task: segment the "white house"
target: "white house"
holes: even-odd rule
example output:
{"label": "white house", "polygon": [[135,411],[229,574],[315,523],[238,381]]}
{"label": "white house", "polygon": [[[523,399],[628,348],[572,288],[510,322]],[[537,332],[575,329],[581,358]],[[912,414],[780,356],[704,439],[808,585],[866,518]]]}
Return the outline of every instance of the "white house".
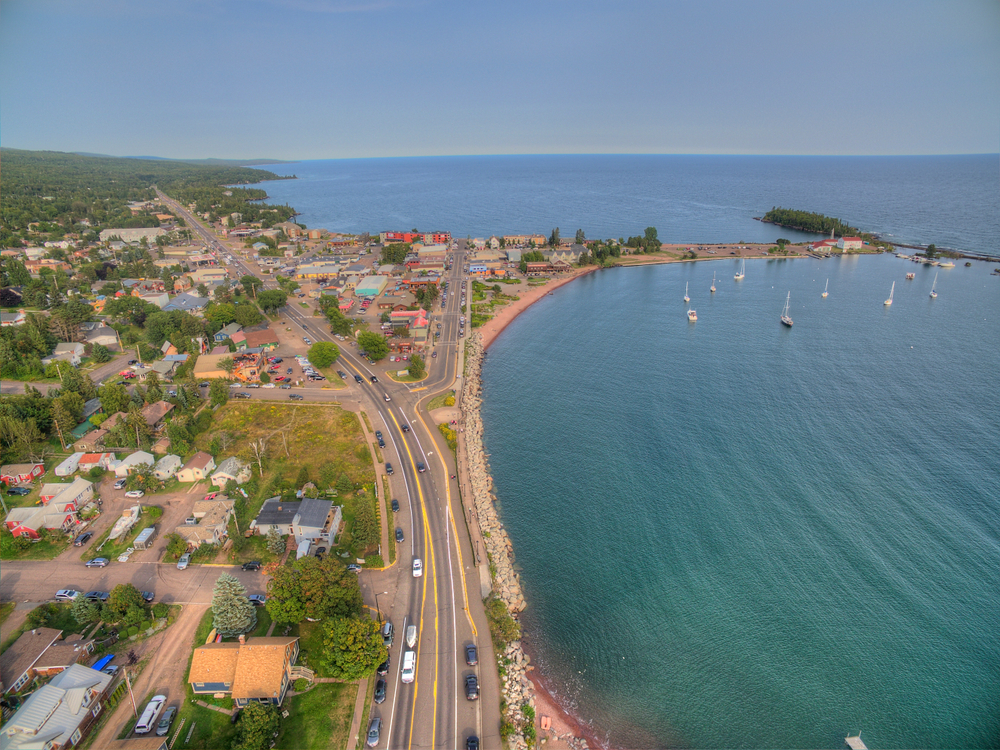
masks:
{"label": "white house", "polygon": [[211,480],[212,484],[218,487],[223,488],[230,479],[236,481],[237,484],[243,484],[251,478],[252,472],[249,464],[235,457],[231,457],[226,459],[220,464],[215,472],[211,476]]}
{"label": "white house", "polygon": [[182,461],[179,456],[168,454],[155,463],[153,474],[157,479],[164,481],[175,475],[182,465]]}
{"label": "white house", "polygon": [[139,465],[153,466],[155,462],[154,456],[144,451],[137,451],[124,459],[117,464],[115,468],[115,473],[118,478],[126,477]]}
{"label": "white house", "polygon": [[209,454],[200,450],[193,456],[188,461],[177,473],[178,480],[182,482],[193,482],[203,480],[209,477],[211,473],[216,467],[213,457]]}
{"label": "white house", "polygon": [[858,250],[862,249],[864,242],[860,237],[841,237],[837,243],[837,247],[843,251],[852,250]]}
{"label": "white house", "polygon": [[85,454],[82,452],[76,452],[59,464],[54,470],[55,476],[69,476],[78,470],[80,462]]}
{"label": "white house", "polygon": [[82,343],[69,343],[63,342],[56,345],[52,355],[42,359],[43,364],[48,364],[55,361],[63,361],[68,362],[74,366],[78,366],[84,356],[85,348]]}

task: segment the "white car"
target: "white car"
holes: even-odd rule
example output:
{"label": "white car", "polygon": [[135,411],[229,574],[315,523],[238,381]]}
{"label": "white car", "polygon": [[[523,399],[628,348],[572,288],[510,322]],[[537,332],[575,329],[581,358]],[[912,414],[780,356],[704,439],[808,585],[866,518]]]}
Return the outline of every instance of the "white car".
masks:
{"label": "white car", "polygon": [[80,592],[72,589],[58,590],[55,595],[55,599],[58,601],[74,601],[80,594]]}
{"label": "white car", "polygon": [[261,385],[261,388],[266,389],[272,389],[276,387],[274,383],[267,383]]}
{"label": "white car", "polygon": [[422,562],[420,558],[414,558],[413,563],[412,572],[413,570],[413,577],[422,577]]}
{"label": "white car", "polygon": [[125,493],[125,497],[134,499],[136,498],[140,498],[144,496],[144,491],[140,490],[134,490]]}

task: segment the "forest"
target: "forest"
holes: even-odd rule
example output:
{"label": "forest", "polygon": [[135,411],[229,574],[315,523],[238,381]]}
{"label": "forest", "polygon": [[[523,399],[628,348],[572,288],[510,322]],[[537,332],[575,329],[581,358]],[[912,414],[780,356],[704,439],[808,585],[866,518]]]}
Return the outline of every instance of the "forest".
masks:
{"label": "forest", "polygon": [[770,223],[780,226],[810,232],[820,233],[829,235],[831,231],[838,236],[853,236],[858,234],[859,230],[836,218],[828,217],[822,214],[796,210],[773,207],[761,220],[766,223]]}

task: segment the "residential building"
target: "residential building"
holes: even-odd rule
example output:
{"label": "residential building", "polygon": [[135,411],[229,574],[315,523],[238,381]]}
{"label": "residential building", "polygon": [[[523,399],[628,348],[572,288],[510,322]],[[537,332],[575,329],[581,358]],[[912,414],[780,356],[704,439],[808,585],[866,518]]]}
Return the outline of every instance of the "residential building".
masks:
{"label": "residential building", "polygon": [[242,330],[242,326],[239,324],[234,322],[225,326],[213,336],[215,341],[220,343],[228,339],[233,335]]}
{"label": "residential building", "polygon": [[[90,451],[95,451],[103,447],[103,442],[108,433],[108,430],[101,428],[87,434],[86,436],[79,439],[74,443],[75,450]],[[111,468],[111,465],[106,468]]]}
{"label": "residential building", "polygon": [[48,504],[14,508],[9,511],[4,522],[13,537],[26,536],[32,539],[39,539],[41,529],[52,530],[59,530],[68,532],[80,523],[75,503],[52,500]]}
{"label": "residential building", "polygon": [[174,409],[174,404],[163,400],[148,405],[142,408],[141,413],[147,425],[155,431],[163,427],[166,416]]}
{"label": "residential building", "polygon": [[244,484],[251,478],[252,472],[249,463],[243,461],[235,457],[229,457],[220,463],[217,469],[211,476],[211,481],[213,485],[223,488],[229,480],[233,480],[238,484]]}
{"label": "residential building", "polygon": [[23,633],[0,657],[0,674],[4,687],[4,694],[18,691],[32,680],[36,675],[33,668],[44,652],[62,636],[62,631],[58,629],[40,627]]}
{"label": "residential building", "polygon": [[22,308],[13,313],[8,313],[6,312],[0,313],[0,326],[7,327],[21,325],[26,322],[26,313]]}
{"label": "residential building", "polygon": [[180,482],[194,482],[203,480],[209,477],[211,472],[217,467],[212,456],[206,452],[200,451],[193,455],[182,468],[177,472],[176,476]]}
{"label": "residential building", "polygon": [[237,705],[242,707],[254,702],[280,706],[292,681],[291,673],[299,652],[298,637],[267,637],[247,638],[240,636],[239,642],[211,643],[195,648],[188,680],[194,693],[198,695],[221,693],[230,694]]}
{"label": "residential building", "polygon": [[79,462],[84,454],[83,452],[76,452],[55,467],[54,472],[57,476],[68,476],[76,472],[78,469]]}
{"label": "residential building", "polygon": [[74,510],[81,508],[94,497],[93,483],[81,477],[76,477],[71,483],[44,483],[40,491],[40,501],[44,506],[54,502],[71,505]]}
{"label": "residential building", "polygon": [[140,465],[154,466],[155,460],[151,454],[144,451],[137,451],[124,459],[117,464],[115,468],[115,473],[118,478],[126,477]]}
{"label": "residential building", "polygon": [[171,311],[178,310],[188,312],[193,312],[201,310],[208,304],[208,299],[196,296],[188,293],[176,295],[168,304],[163,306],[163,311]]}
{"label": "residential building", "polygon": [[249,526],[264,536],[275,527],[284,536],[294,535],[298,544],[307,539],[331,545],[339,527],[341,518],[341,510],[339,506],[334,506],[332,501],[314,498],[304,498],[299,501],[288,502],[279,497],[273,497],[265,501],[255,520]]}
{"label": "residential building", "polygon": [[239,345],[241,349],[265,349],[269,350],[277,347],[279,343],[277,334],[269,328],[257,331],[244,331],[245,338]]}
{"label": "residential building", "polygon": [[175,527],[175,532],[187,542],[189,546],[196,549],[203,544],[221,544],[228,535],[228,524],[234,513],[234,501],[223,495],[209,495],[204,500],[196,501],[193,508],[192,517],[198,521],[194,524],[186,524]]}
{"label": "residential building", "polygon": [[52,355],[42,359],[43,364],[48,364],[55,361],[60,361],[67,362],[74,366],[78,366],[82,360],[85,350],[83,343],[73,342],[63,342],[56,345]]}
{"label": "residential building", "polygon": [[91,668],[74,664],[30,695],[4,726],[0,735],[0,750],[61,750],[79,745],[104,708],[104,701],[114,678]]}
{"label": "residential building", "polygon": [[169,454],[158,460],[154,466],[153,476],[160,480],[164,481],[175,475],[182,466],[182,461],[178,455]]}
{"label": "residential building", "polygon": [[99,467],[105,469],[111,469],[115,463],[116,457],[114,453],[106,452],[104,453],[84,453],[79,460],[78,469],[81,472],[87,472],[94,468]]}
{"label": "residential building", "polygon": [[94,345],[99,344],[106,347],[112,347],[118,345],[118,337],[116,332],[113,328],[103,325],[89,332],[86,336],[86,340],[89,344]]}
{"label": "residential building", "polygon": [[23,482],[29,482],[38,477],[44,475],[44,463],[40,462],[30,462],[32,463],[14,464],[0,466],[0,480],[10,485]]}

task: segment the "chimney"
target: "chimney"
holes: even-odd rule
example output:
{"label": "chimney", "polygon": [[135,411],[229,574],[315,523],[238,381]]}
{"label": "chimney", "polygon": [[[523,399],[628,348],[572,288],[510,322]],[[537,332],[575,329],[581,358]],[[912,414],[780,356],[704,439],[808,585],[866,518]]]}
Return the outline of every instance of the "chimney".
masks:
{"label": "chimney", "polygon": [[245,636],[244,634],[240,634],[239,637],[239,642],[241,645],[245,644]]}

